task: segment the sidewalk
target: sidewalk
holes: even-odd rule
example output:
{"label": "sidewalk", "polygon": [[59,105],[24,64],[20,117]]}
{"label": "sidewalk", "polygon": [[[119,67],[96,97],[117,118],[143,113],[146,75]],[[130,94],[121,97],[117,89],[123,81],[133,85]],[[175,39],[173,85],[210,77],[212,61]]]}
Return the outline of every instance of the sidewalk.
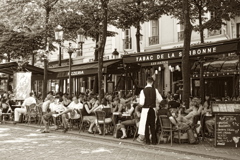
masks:
{"label": "sidewalk", "polygon": [[[80,135],[78,131],[79,130],[75,129],[74,130],[70,130],[65,134],[71,134],[77,136],[83,136],[90,139],[93,139],[105,141],[112,143],[116,143],[120,145],[122,144],[131,145],[135,147],[146,147],[159,151],[159,150],[171,152],[174,154],[174,152],[195,155],[217,159],[221,159],[238,160],[240,159],[240,148],[215,148],[213,144],[213,141],[211,141],[207,139],[204,141],[202,141],[198,144],[193,145],[185,143],[181,144],[173,143],[173,145],[171,148],[170,144],[161,144],[153,146],[154,145],[147,146],[138,142],[133,140],[132,138],[126,139],[117,139],[112,137],[112,135],[101,136],[97,134],[95,136],[86,132],[81,132]],[[23,123],[17,124],[19,126],[31,127],[39,129],[43,129],[43,126],[39,127],[41,126],[34,124],[30,124],[30,125]],[[7,121],[5,125],[13,125],[12,122]],[[51,132],[58,132],[62,134],[62,130],[54,131],[53,128]]]}

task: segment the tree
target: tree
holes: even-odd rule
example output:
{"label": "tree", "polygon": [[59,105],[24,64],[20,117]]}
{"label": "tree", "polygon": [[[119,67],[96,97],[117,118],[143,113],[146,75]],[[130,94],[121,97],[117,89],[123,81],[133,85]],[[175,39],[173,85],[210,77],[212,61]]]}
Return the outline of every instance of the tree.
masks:
{"label": "tree", "polygon": [[189,55],[191,39],[192,28],[193,28],[190,21],[190,12],[189,1],[187,0],[183,0],[182,11],[183,19],[184,27],[185,25],[184,32],[184,40],[183,51],[182,60],[182,64],[183,86],[183,101],[186,105],[187,107],[189,106],[190,88],[190,70]]}
{"label": "tree", "polygon": [[118,27],[118,28],[127,29],[133,26],[137,29],[136,34],[136,40],[137,52],[140,52],[140,39],[141,35],[142,35],[140,31],[141,29],[141,23],[143,23],[150,20],[155,20],[165,13],[166,13],[168,5],[164,3],[157,3],[156,1],[152,0],[123,0],[121,1],[114,1],[110,4],[112,9],[113,8],[114,8],[114,12],[116,12],[115,16],[116,14],[115,20],[112,24]]}

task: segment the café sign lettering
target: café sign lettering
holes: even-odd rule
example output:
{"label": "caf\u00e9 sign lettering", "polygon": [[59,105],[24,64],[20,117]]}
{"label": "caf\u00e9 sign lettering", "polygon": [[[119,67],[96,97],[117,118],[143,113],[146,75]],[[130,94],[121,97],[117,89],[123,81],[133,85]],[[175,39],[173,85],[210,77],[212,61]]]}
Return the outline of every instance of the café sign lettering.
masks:
{"label": "caf\u00e9 sign lettering", "polygon": [[[81,75],[84,74],[84,71],[72,71],[71,74],[73,76],[77,75]],[[69,71],[68,74],[69,76]]]}
{"label": "caf\u00e9 sign lettering", "polygon": [[[168,59],[181,58],[182,56],[182,51],[178,51],[180,52],[172,52],[159,54],[155,54],[143,56],[137,56],[136,58],[136,62],[152,61]],[[208,54],[215,53],[217,52],[216,47],[207,47],[209,48],[204,48],[194,49],[190,50],[189,55],[191,56],[195,56],[204,54]]]}

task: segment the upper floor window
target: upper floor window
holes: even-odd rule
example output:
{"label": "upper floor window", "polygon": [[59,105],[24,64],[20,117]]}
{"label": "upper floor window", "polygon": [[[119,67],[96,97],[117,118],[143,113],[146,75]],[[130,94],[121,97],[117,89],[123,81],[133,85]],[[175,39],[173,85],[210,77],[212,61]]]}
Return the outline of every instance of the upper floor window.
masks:
{"label": "upper floor window", "polygon": [[180,24],[180,31],[178,33],[178,41],[183,41],[184,37],[184,30],[185,26],[182,24]]}
{"label": "upper floor window", "polygon": [[149,37],[149,45],[159,44],[159,21],[157,20],[152,20],[151,23],[151,37]]}
{"label": "upper floor window", "polygon": [[131,30],[129,29],[125,29],[124,32],[123,47],[123,49],[131,49],[132,48],[131,41]]}

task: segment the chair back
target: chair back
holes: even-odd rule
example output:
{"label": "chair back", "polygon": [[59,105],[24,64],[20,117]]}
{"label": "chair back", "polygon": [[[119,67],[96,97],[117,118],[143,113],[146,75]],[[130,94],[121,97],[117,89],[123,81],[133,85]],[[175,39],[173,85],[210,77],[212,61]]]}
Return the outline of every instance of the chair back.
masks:
{"label": "chair back", "polygon": [[37,107],[37,113],[42,116],[43,115],[42,104],[39,104]]}
{"label": "chair back", "polygon": [[95,111],[96,119],[97,119],[97,123],[105,123],[105,119],[106,115],[105,111]]}
{"label": "chair back", "polygon": [[37,112],[36,108],[36,104],[34,103],[29,106],[26,106],[27,114],[29,115],[36,116],[37,113],[36,110]]}
{"label": "chair back", "polygon": [[104,111],[106,113],[105,118],[109,118],[113,115],[112,114],[111,108],[103,108],[102,111]]}
{"label": "chair back", "polygon": [[193,118],[193,124],[197,124],[200,119],[200,115],[195,115]]}
{"label": "chair back", "polygon": [[167,130],[172,129],[172,125],[171,121],[170,121],[168,116],[166,115],[160,115],[159,118],[161,130],[162,128],[164,130],[165,129],[169,129]]}

